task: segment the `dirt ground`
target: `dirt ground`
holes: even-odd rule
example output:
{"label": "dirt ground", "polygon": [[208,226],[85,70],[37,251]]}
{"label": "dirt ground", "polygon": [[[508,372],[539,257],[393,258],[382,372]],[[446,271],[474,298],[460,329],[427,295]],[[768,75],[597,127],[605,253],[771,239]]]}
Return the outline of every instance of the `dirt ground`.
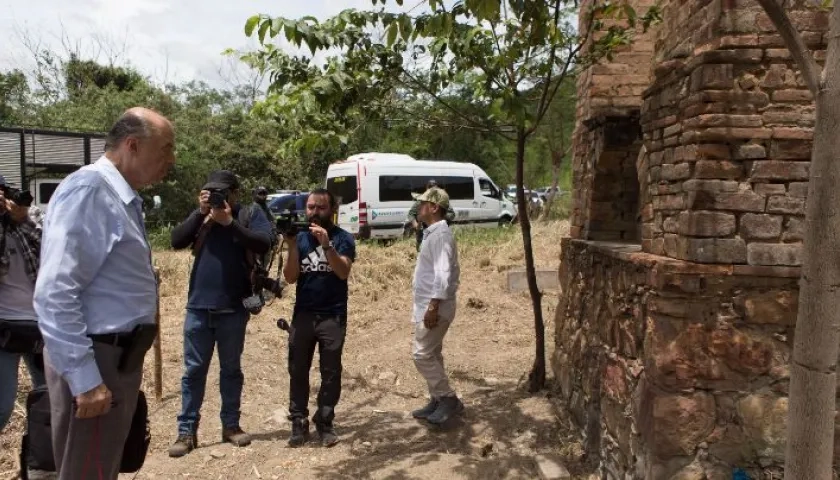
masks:
{"label": "dirt ground", "polygon": [[[519,230],[459,232],[459,249],[462,267],[457,317],[445,342],[444,353],[453,383],[467,407],[463,417],[442,429],[431,428],[410,418],[407,412],[426,403],[426,386],[415,370],[409,354],[412,326],[410,322],[411,282],[415,258],[413,241],[403,241],[387,247],[370,244],[360,245],[352,274],[347,338],[344,354],[343,394],[337,409],[336,428],[342,442],[330,450],[311,444],[297,450],[285,447],[291,424],[285,419],[288,405],[287,334],[274,326],[277,318],[289,316],[295,289],[250,320],[243,363],[245,382],[242,407],[242,428],[254,434],[255,441],[246,449],[220,443],[218,367],[215,361],[210,371],[197,450],[180,459],[170,459],[165,451],[176,436],[176,416],[180,408],[181,344],[186,288],[191,259],[188,253],[159,252],[153,257],[162,274],[161,301],[163,367],[163,398],[159,404],[153,398],[153,354],[148,354],[143,385],[150,398],[152,439],[151,452],[142,471],[124,478],[264,479],[352,478],[411,479],[415,478],[480,479],[536,478],[533,455],[549,452],[560,454],[573,461],[581,453],[564,420],[551,405],[551,390],[530,396],[517,386],[533,360],[533,317],[527,293],[507,293],[506,271],[525,267]],[[561,238],[569,233],[567,222],[535,224],[534,245],[538,268],[558,268]],[[0,436],[0,478],[14,478],[23,419],[23,391],[10,425]],[[557,291],[546,291],[543,306],[547,327],[547,351],[551,354]],[[316,366],[311,373],[312,405],[320,382]]]}

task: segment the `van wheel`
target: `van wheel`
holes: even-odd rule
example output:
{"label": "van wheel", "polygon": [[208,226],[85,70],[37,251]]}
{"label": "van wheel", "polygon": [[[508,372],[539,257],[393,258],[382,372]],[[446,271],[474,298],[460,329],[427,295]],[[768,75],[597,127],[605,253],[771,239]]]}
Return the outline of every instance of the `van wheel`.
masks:
{"label": "van wheel", "polygon": [[498,223],[499,227],[505,228],[510,226],[512,222],[512,218],[507,215],[505,215],[500,218]]}

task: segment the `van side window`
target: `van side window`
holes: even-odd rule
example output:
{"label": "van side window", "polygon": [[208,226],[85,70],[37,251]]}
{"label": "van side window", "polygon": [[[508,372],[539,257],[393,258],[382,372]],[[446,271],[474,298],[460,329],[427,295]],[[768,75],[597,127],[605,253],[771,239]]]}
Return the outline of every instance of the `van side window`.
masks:
{"label": "van side window", "polygon": [[452,200],[472,200],[474,196],[474,181],[472,177],[424,175],[407,176],[385,175],[379,177],[379,200],[383,202],[390,201],[413,201],[412,193],[422,193],[430,180],[435,180],[440,187],[446,190]]}

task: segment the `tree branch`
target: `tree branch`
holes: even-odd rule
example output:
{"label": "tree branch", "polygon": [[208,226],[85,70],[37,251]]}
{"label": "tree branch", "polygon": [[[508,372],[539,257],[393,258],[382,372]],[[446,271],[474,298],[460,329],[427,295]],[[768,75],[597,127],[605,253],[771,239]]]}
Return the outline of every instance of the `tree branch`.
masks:
{"label": "tree branch", "polygon": [[434,92],[425,84],[417,79],[404,69],[401,69],[404,75],[414,83],[418,87],[427,94],[431,96],[434,100],[447,109],[473,126],[486,129],[489,131],[496,133],[505,138],[511,140],[515,140],[515,138],[506,134],[500,130],[482,124],[474,120],[456,108],[452,106],[445,100]]}
{"label": "tree branch", "polygon": [[[538,114],[535,124],[530,127],[528,132],[526,132],[526,136],[532,134],[536,129],[538,124],[547,110],[546,101],[551,83],[551,79],[553,74],[553,66],[556,56],[557,44],[553,41],[549,56],[548,63],[549,67],[545,78],[543,91],[537,108]],[[561,0],[555,0],[554,24],[555,28],[559,22],[560,12],[560,4]]]}
{"label": "tree branch", "polygon": [[802,37],[793,24],[781,4],[776,0],[757,0],[762,7],[784,40],[794,59],[798,64],[807,85],[812,94],[816,97],[819,91],[820,85],[820,70],[810,51],[805,44]]}

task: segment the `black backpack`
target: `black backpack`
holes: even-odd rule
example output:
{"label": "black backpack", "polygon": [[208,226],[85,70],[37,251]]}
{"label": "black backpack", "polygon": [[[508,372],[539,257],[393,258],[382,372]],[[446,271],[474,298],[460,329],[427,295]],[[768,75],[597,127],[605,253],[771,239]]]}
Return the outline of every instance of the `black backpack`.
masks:
{"label": "black backpack", "polygon": [[[26,406],[27,417],[26,426],[26,432],[23,437],[20,458],[21,471],[19,476],[23,480],[28,480],[28,470],[38,470],[52,472],[56,471],[53,453],[51,425],[51,411],[48,391],[46,386],[41,386],[30,391],[27,397]],[[124,445],[120,468],[120,473],[131,473],[139,471],[143,466],[151,439],[148,416],[148,404],[144,393],[141,389],[138,394],[138,399],[128,436]]]}

